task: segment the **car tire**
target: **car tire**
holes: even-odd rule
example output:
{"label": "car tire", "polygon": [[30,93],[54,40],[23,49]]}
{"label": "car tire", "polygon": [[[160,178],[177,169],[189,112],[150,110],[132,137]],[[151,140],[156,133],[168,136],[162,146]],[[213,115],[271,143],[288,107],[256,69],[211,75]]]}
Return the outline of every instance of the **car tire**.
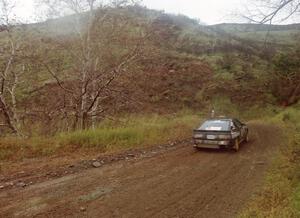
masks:
{"label": "car tire", "polygon": [[234,142],[234,144],[233,148],[235,152],[238,152],[240,148],[240,145],[239,140],[237,137]]}
{"label": "car tire", "polygon": [[245,138],[245,142],[248,143],[249,141],[249,135],[248,132]]}

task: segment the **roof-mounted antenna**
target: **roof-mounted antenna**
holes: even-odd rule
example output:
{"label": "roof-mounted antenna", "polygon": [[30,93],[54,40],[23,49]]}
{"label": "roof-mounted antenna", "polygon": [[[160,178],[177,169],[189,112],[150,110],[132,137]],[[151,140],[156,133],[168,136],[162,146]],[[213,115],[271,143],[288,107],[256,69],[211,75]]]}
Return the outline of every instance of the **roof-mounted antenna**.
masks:
{"label": "roof-mounted antenna", "polygon": [[216,110],[212,109],[211,114],[211,118],[215,118],[215,111]]}

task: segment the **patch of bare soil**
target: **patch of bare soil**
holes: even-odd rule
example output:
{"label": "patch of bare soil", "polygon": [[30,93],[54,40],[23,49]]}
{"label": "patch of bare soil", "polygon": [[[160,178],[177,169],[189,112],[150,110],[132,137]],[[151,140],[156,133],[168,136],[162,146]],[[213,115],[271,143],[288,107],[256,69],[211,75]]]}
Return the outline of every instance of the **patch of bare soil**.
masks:
{"label": "patch of bare soil", "polygon": [[223,151],[195,151],[190,143],[186,142],[176,145],[155,150],[141,151],[121,156],[120,160],[101,165],[101,159],[97,160],[101,166],[94,169],[78,170],[78,172],[57,178],[50,178],[28,186],[0,190],[0,217],[207,217],[235,217],[251,196],[259,187],[271,156],[281,141],[280,130],[272,126],[259,124],[250,124],[251,141],[243,146],[238,153]]}

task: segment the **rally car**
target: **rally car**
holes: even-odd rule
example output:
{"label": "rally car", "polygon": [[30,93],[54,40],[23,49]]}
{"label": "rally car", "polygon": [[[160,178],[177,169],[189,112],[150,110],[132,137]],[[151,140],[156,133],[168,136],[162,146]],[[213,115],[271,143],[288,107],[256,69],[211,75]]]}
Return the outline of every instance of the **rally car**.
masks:
{"label": "rally car", "polygon": [[214,119],[206,120],[199,128],[194,130],[193,139],[195,148],[204,148],[223,149],[221,148],[232,149],[238,151],[242,142],[249,142],[249,130],[246,124],[243,123],[236,119],[232,118],[222,118],[220,119]]}

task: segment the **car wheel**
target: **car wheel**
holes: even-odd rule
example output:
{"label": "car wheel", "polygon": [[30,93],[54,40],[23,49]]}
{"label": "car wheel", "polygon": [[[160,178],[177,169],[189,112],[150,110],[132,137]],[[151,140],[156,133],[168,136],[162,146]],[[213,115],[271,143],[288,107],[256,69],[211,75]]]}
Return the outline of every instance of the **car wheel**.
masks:
{"label": "car wheel", "polygon": [[240,147],[239,143],[239,139],[237,139],[239,138],[235,139],[233,148],[236,152],[239,151],[239,147]]}
{"label": "car wheel", "polygon": [[247,133],[245,140],[246,143],[250,142],[249,141],[249,134]]}

